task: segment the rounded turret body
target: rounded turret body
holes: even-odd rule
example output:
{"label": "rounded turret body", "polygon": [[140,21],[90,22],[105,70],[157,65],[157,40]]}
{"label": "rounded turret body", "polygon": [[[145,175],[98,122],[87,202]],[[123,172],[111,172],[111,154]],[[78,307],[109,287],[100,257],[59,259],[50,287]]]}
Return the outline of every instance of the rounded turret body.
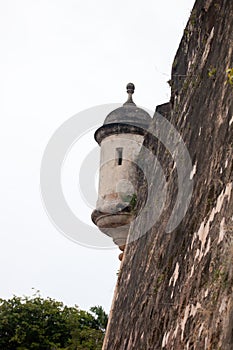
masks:
{"label": "rounded turret body", "polygon": [[137,199],[136,180],[137,168],[137,158],[141,149],[145,133],[149,126],[151,119],[148,113],[142,109],[137,107],[131,98],[134,91],[134,84],[127,84],[127,91],[129,95],[128,101],[121,107],[111,112],[106,118],[103,125],[95,133],[95,138],[101,148],[98,198],[96,208],[92,214],[92,219],[101,231],[111,237],[118,246],[124,246],[126,241],[130,224],[134,216],[134,210]]}

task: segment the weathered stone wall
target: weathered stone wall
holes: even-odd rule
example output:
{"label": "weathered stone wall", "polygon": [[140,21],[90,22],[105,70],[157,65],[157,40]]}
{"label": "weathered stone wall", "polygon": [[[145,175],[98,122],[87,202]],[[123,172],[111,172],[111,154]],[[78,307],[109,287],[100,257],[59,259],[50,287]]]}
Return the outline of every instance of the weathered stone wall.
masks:
{"label": "weathered stone wall", "polygon": [[[227,81],[226,69],[233,67],[233,0],[197,0],[195,5],[173,64],[171,81],[172,93],[170,105],[158,107],[158,111],[165,114],[182,136],[192,158],[194,187],[191,202],[186,215],[178,227],[170,234],[164,232],[177,192],[177,175],[172,158],[161,143],[148,136],[144,144],[157,156],[166,174],[168,185],[168,194],[166,206],[160,219],[146,235],[126,247],[113,302],[113,306],[103,349],[108,350],[144,350],[171,349],[178,350],[189,349],[228,350],[233,349],[233,196],[232,183],[233,103],[233,87]],[[141,186],[141,204],[146,196],[146,186]],[[157,125],[155,118],[151,129]],[[146,222],[140,222],[139,227],[143,227]],[[150,222],[154,218],[146,217]]]}

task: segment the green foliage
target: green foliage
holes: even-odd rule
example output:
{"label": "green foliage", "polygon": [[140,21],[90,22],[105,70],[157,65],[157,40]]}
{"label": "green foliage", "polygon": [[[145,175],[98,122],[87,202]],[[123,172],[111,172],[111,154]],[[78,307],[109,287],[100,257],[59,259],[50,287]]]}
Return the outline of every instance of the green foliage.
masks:
{"label": "green foliage", "polygon": [[107,316],[102,307],[94,307],[90,310],[92,313],[81,310],[76,306],[72,307],[64,306],[62,302],[56,301],[50,298],[44,299],[38,295],[20,298],[15,296],[8,300],[0,299],[0,349],[9,350],[26,350],[30,349],[47,350],[101,350],[104,334],[107,322]]}
{"label": "green foliage", "polygon": [[95,318],[97,323],[102,330],[105,330],[107,326],[108,320],[108,315],[107,315],[102,307],[103,306],[95,306],[90,308],[90,311],[94,313],[96,317]]}
{"label": "green foliage", "polygon": [[196,23],[197,15],[197,11],[195,9],[191,12],[190,19],[190,23],[194,26]]}
{"label": "green foliage", "polygon": [[123,202],[130,203],[132,196],[128,194],[122,193],[121,194],[121,199]]}
{"label": "green foliage", "polygon": [[228,68],[226,72],[227,72],[227,81],[232,87],[233,85],[233,68]]}
{"label": "green foliage", "polygon": [[131,198],[130,203],[130,205],[133,211],[135,209],[137,202],[137,195],[134,193]]}
{"label": "green foliage", "polygon": [[213,280],[214,284],[216,281],[221,287],[225,289],[226,288],[228,288],[229,284],[228,277],[228,273],[223,269],[219,270],[221,269],[217,269],[213,271]]}
{"label": "green foliage", "polygon": [[187,39],[188,41],[190,37],[190,33],[189,29],[185,28],[184,31],[184,35]]}
{"label": "green foliage", "polygon": [[220,11],[221,8],[220,4],[216,3],[215,2],[214,6],[217,11]]}
{"label": "green foliage", "polygon": [[157,279],[154,289],[154,293],[156,294],[158,292],[159,288],[164,280],[165,276],[164,274],[160,274]]}
{"label": "green foliage", "polygon": [[217,69],[216,68],[211,66],[208,70],[208,77],[213,78],[211,79],[215,79],[217,71]]}
{"label": "green foliage", "polygon": [[137,197],[136,193],[134,193],[131,195],[125,194],[121,194],[121,198],[123,202],[128,203],[132,211],[133,211],[136,205],[137,201]]}

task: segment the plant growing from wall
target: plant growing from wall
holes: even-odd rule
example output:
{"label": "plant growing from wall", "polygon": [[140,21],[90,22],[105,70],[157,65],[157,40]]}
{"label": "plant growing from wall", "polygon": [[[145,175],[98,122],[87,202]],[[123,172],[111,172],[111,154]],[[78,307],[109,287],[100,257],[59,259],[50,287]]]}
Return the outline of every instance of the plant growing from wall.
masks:
{"label": "plant growing from wall", "polygon": [[212,65],[208,70],[208,77],[214,79],[215,81],[217,71],[216,67],[212,67]]}
{"label": "plant growing from wall", "polygon": [[121,193],[120,196],[122,201],[126,203],[129,203],[129,205],[132,198],[132,195],[127,194],[123,193]]}
{"label": "plant growing from wall", "polygon": [[158,291],[161,285],[164,280],[165,276],[164,274],[160,274],[157,279],[154,289],[154,291],[155,295]]}
{"label": "plant growing from wall", "polygon": [[137,202],[137,195],[134,193],[131,198],[130,203],[130,205],[133,211],[135,209]]}
{"label": "plant growing from wall", "polygon": [[227,81],[232,87],[233,85],[233,68],[228,68],[226,72],[227,72]]}
{"label": "plant growing from wall", "polygon": [[198,11],[194,10],[191,12],[190,19],[190,23],[194,26],[196,23],[197,16],[197,12]]}
{"label": "plant growing from wall", "polygon": [[136,206],[137,201],[137,197],[136,193],[131,194],[133,195],[123,194],[121,194],[121,199],[124,203],[128,203],[128,205],[130,209],[130,211],[132,211],[133,212]]}

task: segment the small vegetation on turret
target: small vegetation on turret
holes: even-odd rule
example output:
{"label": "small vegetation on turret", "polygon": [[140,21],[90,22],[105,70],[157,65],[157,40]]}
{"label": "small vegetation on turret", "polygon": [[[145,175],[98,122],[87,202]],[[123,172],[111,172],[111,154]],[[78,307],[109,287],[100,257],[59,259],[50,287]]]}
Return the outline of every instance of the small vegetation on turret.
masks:
{"label": "small vegetation on turret", "polygon": [[135,209],[137,202],[137,195],[134,193],[131,198],[130,203],[130,205],[133,211]]}

